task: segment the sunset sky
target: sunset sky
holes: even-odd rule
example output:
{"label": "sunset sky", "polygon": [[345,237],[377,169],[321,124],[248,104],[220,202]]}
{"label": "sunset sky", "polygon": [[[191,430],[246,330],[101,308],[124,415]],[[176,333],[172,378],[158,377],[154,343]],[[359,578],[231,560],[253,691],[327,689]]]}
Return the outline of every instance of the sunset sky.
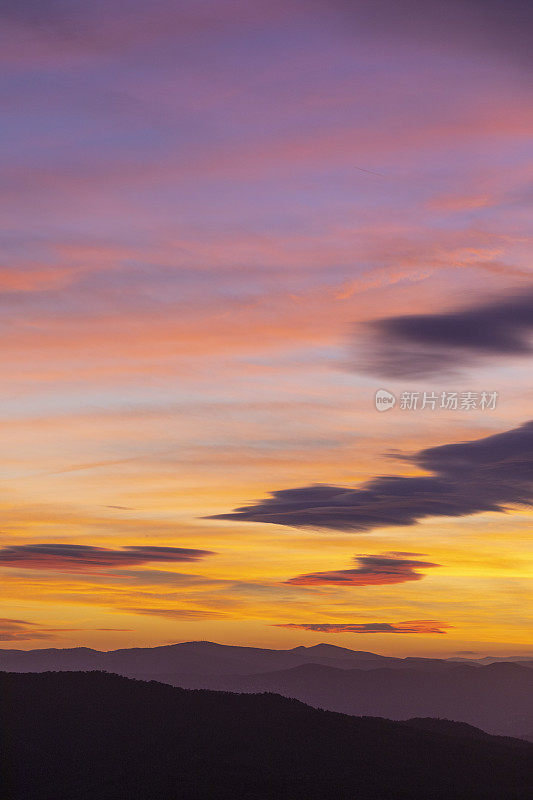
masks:
{"label": "sunset sky", "polygon": [[[90,646],[105,649],[198,640],[275,647],[329,643],[393,655],[532,654],[533,612],[533,278],[530,258],[532,109],[528,3],[312,0],[5,0],[0,6],[2,129],[0,312],[2,337],[0,585],[0,647],[19,648]],[[373,398],[380,388],[397,396],[395,408],[378,412]],[[402,408],[401,393],[419,393],[417,409]],[[450,392],[458,392],[458,407],[440,408]]]}

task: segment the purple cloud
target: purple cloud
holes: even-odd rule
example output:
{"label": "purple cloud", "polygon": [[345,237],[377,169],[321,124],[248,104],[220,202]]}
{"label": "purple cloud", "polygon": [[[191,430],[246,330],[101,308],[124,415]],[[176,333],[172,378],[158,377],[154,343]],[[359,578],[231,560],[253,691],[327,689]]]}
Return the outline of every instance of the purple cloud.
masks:
{"label": "purple cloud", "polygon": [[314,631],[326,633],[389,633],[422,634],[433,633],[446,634],[445,628],[452,627],[446,623],[433,620],[414,620],[391,623],[386,622],[372,623],[344,623],[340,624],[328,623],[293,623],[277,624],[276,627]]}
{"label": "purple cloud", "polygon": [[425,576],[417,570],[441,566],[438,564],[425,561],[415,560],[411,557],[418,554],[391,552],[378,555],[360,555],[353,558],[357,566],[351,569],[310,573],[297,576],[288,580],[287,584],[304,586],[315,585],[360,586],[395,584],[420,580]]}
{"label": "purple cloud", "polygon": [[213,519],[267,523],[303,527],[361,531],[397,526],[410,526],[429,517],[460,517],[483,512],[503,512],[511,505],[521,504],[529,506],[533,503],[533,420],[518,428],[477,440],[427,448],[408,458],[411,463],[434,474],[427,476],[385,476],[374,478],[359,488],[320,484],[274,491],[271,496],[252,505],[239,508],[230,513],[215,515]]}
{"label": "purple cloud", "polygon": [[0,549],[0,567],[13,567],[27,569],[81,572],[94,569],[129,566],[151,562],[193,562],[212,554],[213,551],[159,546],[130,546],[115,550],[85,545],[43,543],[37,544],[8,546]]}
{"label": "purple cloud", "polygon": [[440,376],[491,359],[512,356],[530,356],[533,352],[533,290],[530,289],[505,299],[460,310],[436,314],[410,315],[386,318],[367,324],[366,328],[371,336],[364,346],[367,352],[356,358],[356,368],[384,377],[396,379],[409,377],[414,379],[429,376]]}

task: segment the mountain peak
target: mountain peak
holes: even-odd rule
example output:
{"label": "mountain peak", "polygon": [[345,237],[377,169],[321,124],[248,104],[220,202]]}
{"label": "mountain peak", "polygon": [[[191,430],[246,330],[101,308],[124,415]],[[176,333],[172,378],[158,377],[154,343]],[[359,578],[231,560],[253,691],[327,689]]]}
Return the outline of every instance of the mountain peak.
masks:
{"label": "mountain peak", "polygon": [[339,655],[343,653],[348,654],[351,656],[371,656],[375,658],[380,658],[376,654],[365,651],[357,651],[327,643],[320,643],[310,646],[299,646],[292,649],[291,652],[303,652],[327,655],[329,653],[332,655]]}
{"label": "mountain peak", "polygon": [[357,651],[347,648],[334,645],[327,643],[321,643],[307,648],[308,651],[327,653],[328,652],[338,654],[342,652],[344,653],[348,653],[351,655],[370,655],[374,656],[375,654],[365,651]]}

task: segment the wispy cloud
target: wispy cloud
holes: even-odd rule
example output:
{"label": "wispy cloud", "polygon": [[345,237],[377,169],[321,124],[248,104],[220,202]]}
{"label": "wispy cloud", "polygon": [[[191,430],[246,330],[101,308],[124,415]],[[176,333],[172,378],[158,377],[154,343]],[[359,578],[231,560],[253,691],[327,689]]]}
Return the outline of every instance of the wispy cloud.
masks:
{"label": "wispy cloud", "polygon": [[376,633],[431,634],[446,634],[446,628],[452,627],[446,623],[433,620],[412,620],[392,623],[387,622],[369,623],[344,623],[340,624],[326,623],[292,623],[278,624],[277,627],[321,632],[326,633],[357,633],[361,634]]}
{"label": "wispy cloud", "polygon": [[184,621],[195,621],[205,619],[217,619],[226,618],[228,615],[222,612],[198,609],[153,608],[148,607],[144,608],[140,607],[127,607],[120,610],[130,613],[152,616],[157,616]]}
{"label": "wispy cloud", "polygon": [[23,620],[4,618],[0,618],[0,641],[36,640],[52,638],[53,634],[45,630],[41,629],[33,623]]}
{"label": "wispy cloud", "polygon": [[92,629],[84,628],[55,628],[24,620],[5,618],[0,618],[0,641],[25,641],[54,639],[61,638],[62,633],[75,632],[86,632],[90,630],[99,631],[127,631],[131,629],[117,628],[96,628]]}
{"label": "wispy cloud", "polygon": [[353,569],[310,573],[297,576],[288,580],[288,584],[305,586],[314,585],[361,586],[395,584],[421,580],[425,575],[418,570],[441,566],[432,562],[415,560],[411,557],[419,554],[392,552],[378,555],[360,555],[353,557],[356,565]]}
{"label": "wispy cloud", "polygon": [[96,569],[113,568],[155,562],[194,562],[213,554],[212,551],[182,548],[153,546],[129,546],[116,550],[86,545],[43,543],[27,545],[13,545],[0,549],[0,567],[7,567],[74,572]]}

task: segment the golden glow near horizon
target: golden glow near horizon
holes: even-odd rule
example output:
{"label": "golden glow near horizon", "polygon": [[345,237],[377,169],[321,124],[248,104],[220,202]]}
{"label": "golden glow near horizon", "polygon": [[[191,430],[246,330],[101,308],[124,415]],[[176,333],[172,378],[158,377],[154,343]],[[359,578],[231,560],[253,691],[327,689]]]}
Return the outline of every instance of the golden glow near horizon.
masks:
{"label": "golden glow near horizon", "polygon": [[[530,538],[531,512],[517,509],[506,515],[487,513],[458,519],[434,518],[406,528],[391,527],[363,533],[304,531],[283,526],[201,519],[204,512],[225,511],[265,495],[269,488],[303,485],[312,478],[307,462],[290,452],[272,466],[270,457],[253,465],[237,462],[231,475],[222,474],[213,448],[198,471],[173,454],[106,464],[104,459],[50,469],[38,438],[52,423],[33,424],[34,446],[41,454],[40,471],[26,464],[27,473],[4,484],[3,547],[50,543],[85,545],[116,550],[154,545],[208,550],[214,553],[192,563],[149,563],[112,568],[86,565],[56,569],[12,565],[2,568],[3,616],[32,624],[21,625],[2,646],[23,648],[85,644],[103,649],[195,639],[278,647],[327,640],[344,646],[390,653],[452,653],[456,651],[527,652],[530,646],[533,552]],[[356,554],[379,554],[399,550],[419,554],[440,566],[421,570],[422,579],[388,585],[289,585],[286,581],[300,574],[349,569]],[[319,444],[307,455],[327,482],[347,484],[384,472],[383,461],[372,456],[379,440],[372,431],[370,449],[362,436],[353,450],[352,479],[344,464],[334,464],[329,449],[322,460]],[[444,634],[324,633],[278,628],[279,623],[393,623],[407,620],[437,620],[450,626]],[[419,418],[429,437],[432,430],[452,427],[428,416]],[[412,440],[394,442],[407,452],[421,446],[420,430]],[[88,438],[79,419],[80,445],[69,434],[69,447],[84,449]],[[143,437],[139,420],[130,432],[132,449]],[[262,469],[268,477],[264,483],[253,477]],[[367,427],[377,413],[369,408]],[[56,432],[62,428],[60,418],[52,424]],[[104,430],[107,443],[113,431]],[[228,471],[226,452],[221,459]],[[357,470],[357,450],[362,456]]]}
{"label": "golden glow near horizon", "polygon": [[[261,501],[272,492],[322,484],[355,488],[379,476],[420,476],[430,474],[401,456],[436,446],[479,439],[519,427],[531,417],[531,359],[512,348],[470,362],[454,376],[377,378],[356,369],[370,321],[409,314],[438,314],[532,291],[525,202],[532,115],[523,69],[514,58],[475,44],[441,41],[433,53],[424,39],[338,25],[337,11],[296,3],[290,15],[278,4],[206,2],[182,20],[163,3],[149,9],[150,24],[114,1],[74,42],[61,24],[37,25],[13,16],[7,21],[9,45],[2,55],[11,118],[6,143],[5,257],[0,268],[2,347],[0,498],[1,648],[92,646],[105,649],[203,639],[232,644],[286,647],[324,642],[390,654],[531,653],[533,551],[532,510],[509,502],[504,510],[453,517],[438,516],[356,532],[210,517]],[[492,410],[375,410],[374,393],[378,391],[498,391],[498,405]],[[374,565],[379,558],[399,558],[400,579],[376,577],[343,583],[346,571]],[[360,625],[360,632],[319,631],[279,627],[287,625]],[[159,561],[155,547],[211,551],[191,559],[175,554]],[[316,572],[338,575],[305,582],[287,582]],[[99,562],[93,550],[73,555],[72,546],[104,549]],[[402,632],[401,624],[418,620],[418,632]],[[59,559],[49,545],[67,548]],[[417,568],[413,560],[439,565]]]}

